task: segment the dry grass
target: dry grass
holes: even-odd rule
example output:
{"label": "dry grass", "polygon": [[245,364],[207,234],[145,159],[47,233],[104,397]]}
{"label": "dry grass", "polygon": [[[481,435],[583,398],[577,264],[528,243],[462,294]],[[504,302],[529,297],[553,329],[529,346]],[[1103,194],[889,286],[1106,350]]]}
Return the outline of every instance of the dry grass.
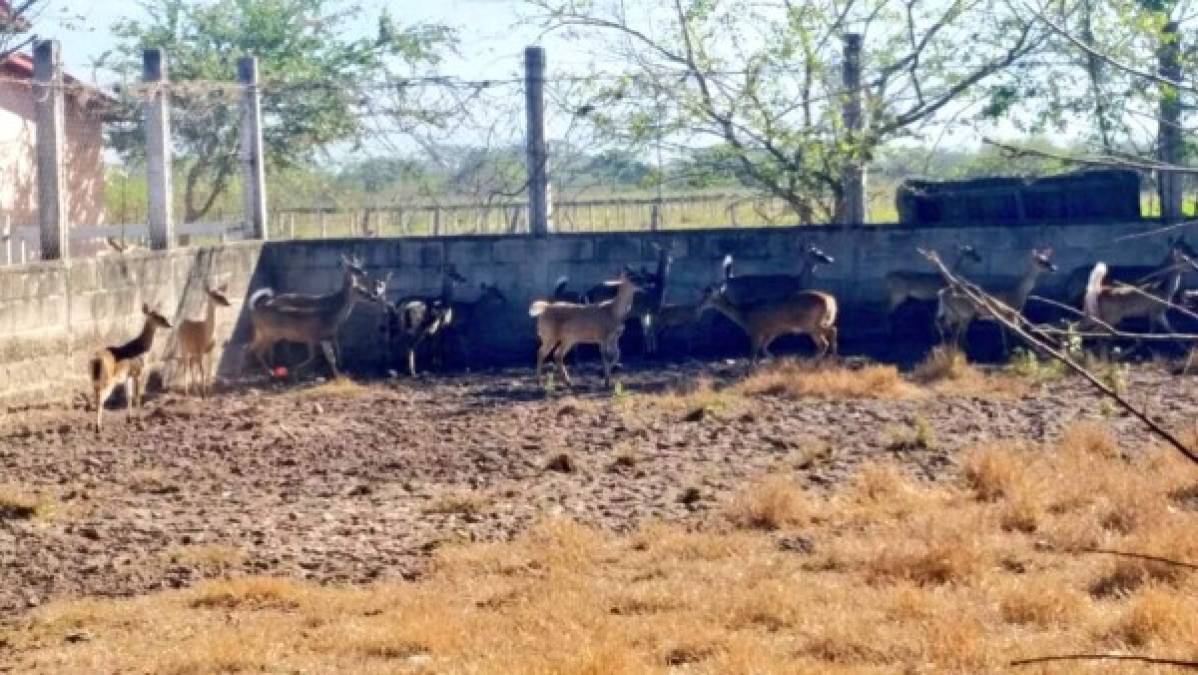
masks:
{"label": "dry grass", "polygon": [[31,491],[16,485],[0,484],[0,521],[9,520],[23,520],[48,515],[51,510],[50,502]]}
{"label": "dry grass", "polygon": [[[864,465],[850,485],[828,495],[806,492],[780,474],[750,486],[711,522],[684,527],[656,522],[628,534],[603,533],[562,519],[539,522],[511,542],[444,546],[426,577],[417,583],[386,582],[364,587],[325,587],[283,579],[233,579],[130,600],[79,600],[43,607],[18,626],[0,630],[14,672],[50,673],[133,672],[194,673],[237,671],[298,672],[647,673],[684,672],[807,673],[998,672],[1012,659],[1058,653],[1122,651],[1194,658],[1198,616],[1193,610],[1198,573],[1174,566],[1074,551],[1081,544],[1198,561],[1198,512],[1172,507],[1174,492],[1193,483],[1194,470],[1163,449],[1126,454],[1102,441],[1102,428],[1075,428],[1047,448],[998,443],[971,451],[958,482],[923,483],[893,464]],[[1111,666],[1068,663],[1029,672],[1110,672]],[[69,645],[63,637],[81,631],[90,639]]]}
{"label": "dry grass", "polygon": [[726,509],[726,514],[730,521],[740,527],[764,530],[776,530],[799,523],[809,512],[806,495],[801,487],[792,480],[778,477],[770,477],[744,490],[730,501]]}
{"label": "dry grass", "polygon": [[492,503],[493,499],[489,496],[477,491],[458,491],[441,494],[424,509],[426,513],[451,515],[476,515],[484,512]]}
{"label": "dry grass", "polygon": [[709,377],[699,377],[667,393],[653,394],[632,394],[624,396],[618,401],[626,412],[635,413],[644,406],[664,410],[689,420],[698,419],[708,414],[731,415],[741,412],[747,403],[741,393],[734,388],[718,388]]}
{"label": "dry grass", "polygon": [[359,383],[345,376],[340,376],[331,380],[309,387],[298,389],[293,393],[297,398],[315,400],[330,398],[358,398],[369,394],[371,390],[368,386]]}
{"label": "dry grass", "polygon": [[796,360],[776,361],[760,368],[737,385],[737,390],[748,395],[786,396],[796,398],[822,398],[826,399],[867,398],[896,399],[919,397],[922,393],[919,388],[904,380],[894,366],[884,365],[870,365],[856,369],[841,366]]}
{"label": "dry grass", "polygon": [[984,398],[1006,398],[1022,396],[1027,390],[1026,382],[1007,373],[995,372],[982,372],[969,363],[965,353],[953,347],[937,346],[912,372],[912,380],[939,394],[951,396],[960,396]]}

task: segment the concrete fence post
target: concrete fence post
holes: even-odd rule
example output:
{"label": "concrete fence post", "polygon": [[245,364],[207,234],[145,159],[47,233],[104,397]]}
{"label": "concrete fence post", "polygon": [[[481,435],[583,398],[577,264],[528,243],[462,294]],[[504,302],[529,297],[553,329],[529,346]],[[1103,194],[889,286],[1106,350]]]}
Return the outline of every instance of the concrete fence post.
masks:
{"label": "concrete fence post", "polygon": [[527,125],[526,140],[529,204],[529,233],[535,236],[542,236],[549,232],[547,157],[544,122],[544,92],[545,50],[540,47],[530,46],[525,49],[525,85]]}
{"label": "concrete fence post", "polygon": [[252,238],[262,240],[269,239],[264,166],[263,140],[261,125],[261,108],[258,63],[256,57],[243,57],[238,60],[238,81],[243,87],[241,115],[241,159],[243,170],[243,195],[245,224]]}
{"label": "concrete fence post", "polygon": [[[1158,158],[1163,165],[1179,166],[1183,163],[1184,143],[1182,137],[1181,116],[1182,108],[1179,88],[1175,85],[1161,84],[1160,91],[1157,150]],[[1159,72],[1162,78],[1180,85],[1182,74],[1179,24],[1175,21],[1171,21],[1166,24],[1162,33],[1162,42],[1158,50]],[[1177,171],[1159,170],[1158,175],[1158,188],[1161,201],[1161,217],[1168,222],[1177,222],[1183,220],[1183,175]]]}
{"label": "concrete fence post", "polygon": [[169,249],[174,245],[174,226],[172,214],[172,163],[169,92],[166,86],[169,82],[168,67],[163,50],[156,48],[143,50],[143,81],[149,86],[144,108],[146,135],[149,239],[151,248],[157,250]]}
{"label": "concrete fence post", "polygon": [[34,45],[34,70],[32,91],[35,107],[38,204],[42,260],[54,260],[68,257],[69,253],[67,196],[64,181],[65,132],[64,97],[60,46],[57,40],[41,40]]}
{"label": "concrete fence post", "polygon": [[842,178],[843,200],[840,210],[843,225],[854,226],[863,224],[866,216],[865,199],[865,173],[864,160],[857,145],[861,142],[863,125],[862,106],[863,94],[861,84],[861,67],[862,36],[858,34],[844,34],[842,79],[844,92],[842,106],[842,116],[847,138],[854,155],[846,162]]}

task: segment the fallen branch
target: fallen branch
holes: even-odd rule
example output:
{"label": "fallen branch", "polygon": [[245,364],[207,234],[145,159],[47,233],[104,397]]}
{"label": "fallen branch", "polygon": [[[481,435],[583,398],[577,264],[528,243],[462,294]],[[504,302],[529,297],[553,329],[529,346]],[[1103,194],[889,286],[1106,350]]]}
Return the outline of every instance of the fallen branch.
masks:
{"label": "fallen branch", "polygon": [[1168,665],[1193,669],[1198,669],[1198,661],[1185,660],[1133,655],[1115,654],[1069,654],[1037,657],[1010,661],[1009,665],[1013,667],[1039,664],[1062,661],[1089,660],[1102,660],[1129,661],[1157,665]]}
{"label": "fallen branch", "polygon": [[1152,555],[1090,547],[1083,547],[1076,550],[1085,553],[1102,554],[1144,560],[1194,570],[1198,570],[1198,564],[1183,561],[1179,561]]}
{"label": "fallen branch", "polygon": [[[957,277],[946,267],[935,252],[919,249],[920,253],[936,268],[952,292],[961,294],[972,302],[985,314],[1028,344],[1064,364],[1071,370],[1080,375],[1103,394],[1107,396],[1142,422],[1152,432],[1164,440],[1193,463],[1198,464],[1198,455],[1175,436],[1078,363],[1050,343],[1051,339],[1037,327],[1026,320],[1020,314],[972,284]],[[1032,334],[1039,333],[1042,338]]]}

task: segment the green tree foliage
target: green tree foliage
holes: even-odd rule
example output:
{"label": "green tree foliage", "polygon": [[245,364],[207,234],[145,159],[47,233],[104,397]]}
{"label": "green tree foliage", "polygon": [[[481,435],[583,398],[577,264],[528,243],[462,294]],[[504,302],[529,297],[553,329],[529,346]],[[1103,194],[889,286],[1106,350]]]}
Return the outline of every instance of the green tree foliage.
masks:
{"label": "green tree foliage", "polygon": [[[740,182],[786,201],[801,220],[840,220],[843,207],[844,173],[849,164],[869,160],[881,146],[895,139],[916,136],[925,128],[985,97],[987,85],[1012,84],[1007,69],[1041,46],[1045,32],[1034,19],[1022,18],[1003,0],[948,0],[942,3],[898,0],[651,0],[634,4],[615,0],[529,0],[539,9],[541,22],[552,30],[601,42],[604,62],[617,62],[628,75],[593,85],[582,106],[594,124],[631,145],[645,145],[663,137],[680,149],[715,145],[715,153],[738,165]],[[865,127],[861,133],[848,133],[840,111],[846,93],[842,84],[842,38],[847,32],[864,35],[862,85]]]}
{"label": "green tree foliage", "polygon": [[[365,85],[384,81],[389,75],[408,73],[438,63],[440,54],[453,47],[454,33],[440,25],[399,26],[386,12],[374,18],[375,31],[368,36],[355,29],[370,20],[358,6],[332,0],[148,0],[143,3],[145,19],[125,19],[113,27],[121,46],[103,62],[125,72],[140,73],[141,50],[158,46],[168,51],[174,107],[172,127],[175,151],[186,167],[183,183],[186,221],[201,219],[228,188],[238,169],[239,93],[236,88],[211,84],[235,82],[237,58],[249,55],[257,56],[262,84],[263,130],[267,170],[278,171],[308,163],[333,144],[362,141],[371,91]],[[136,111],[137,97],[128,97],[127,119],[139,121],[111,131],[112,142],[126,158],[137,159],[144,151],[144,133]]]}

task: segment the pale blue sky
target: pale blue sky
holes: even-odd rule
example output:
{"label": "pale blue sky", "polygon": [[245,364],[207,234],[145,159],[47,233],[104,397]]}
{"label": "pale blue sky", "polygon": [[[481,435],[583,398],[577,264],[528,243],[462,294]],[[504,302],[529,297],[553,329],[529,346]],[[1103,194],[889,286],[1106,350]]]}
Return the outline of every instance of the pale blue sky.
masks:
{"label": "pale blue sky", "polygon": [[[405,23],[428,22],[444,23],[460,30],[460,56],[448,60],[441,69],[447,74],[476,78],[492,78],[512,75],[520,72],[523,47],[538,40],[538,29],[520,22],[527,10],[522,0],[362,0],[372,16],[382,7],[388,8],[397,21]],[[41,37],[56,37],[62,42],[65,64],[71,73],[84,80],[104,79],[104,73],[93,73],[92,64],[95,58],[114,45],[109,28],[119,18],[141,14],[141,3],[136,0],[50,0],[48,8],[34,25]],[[577,70],[583,67],[586,59],[560,40],[550,38],[545,41],[550,69],[557,72]]]}

